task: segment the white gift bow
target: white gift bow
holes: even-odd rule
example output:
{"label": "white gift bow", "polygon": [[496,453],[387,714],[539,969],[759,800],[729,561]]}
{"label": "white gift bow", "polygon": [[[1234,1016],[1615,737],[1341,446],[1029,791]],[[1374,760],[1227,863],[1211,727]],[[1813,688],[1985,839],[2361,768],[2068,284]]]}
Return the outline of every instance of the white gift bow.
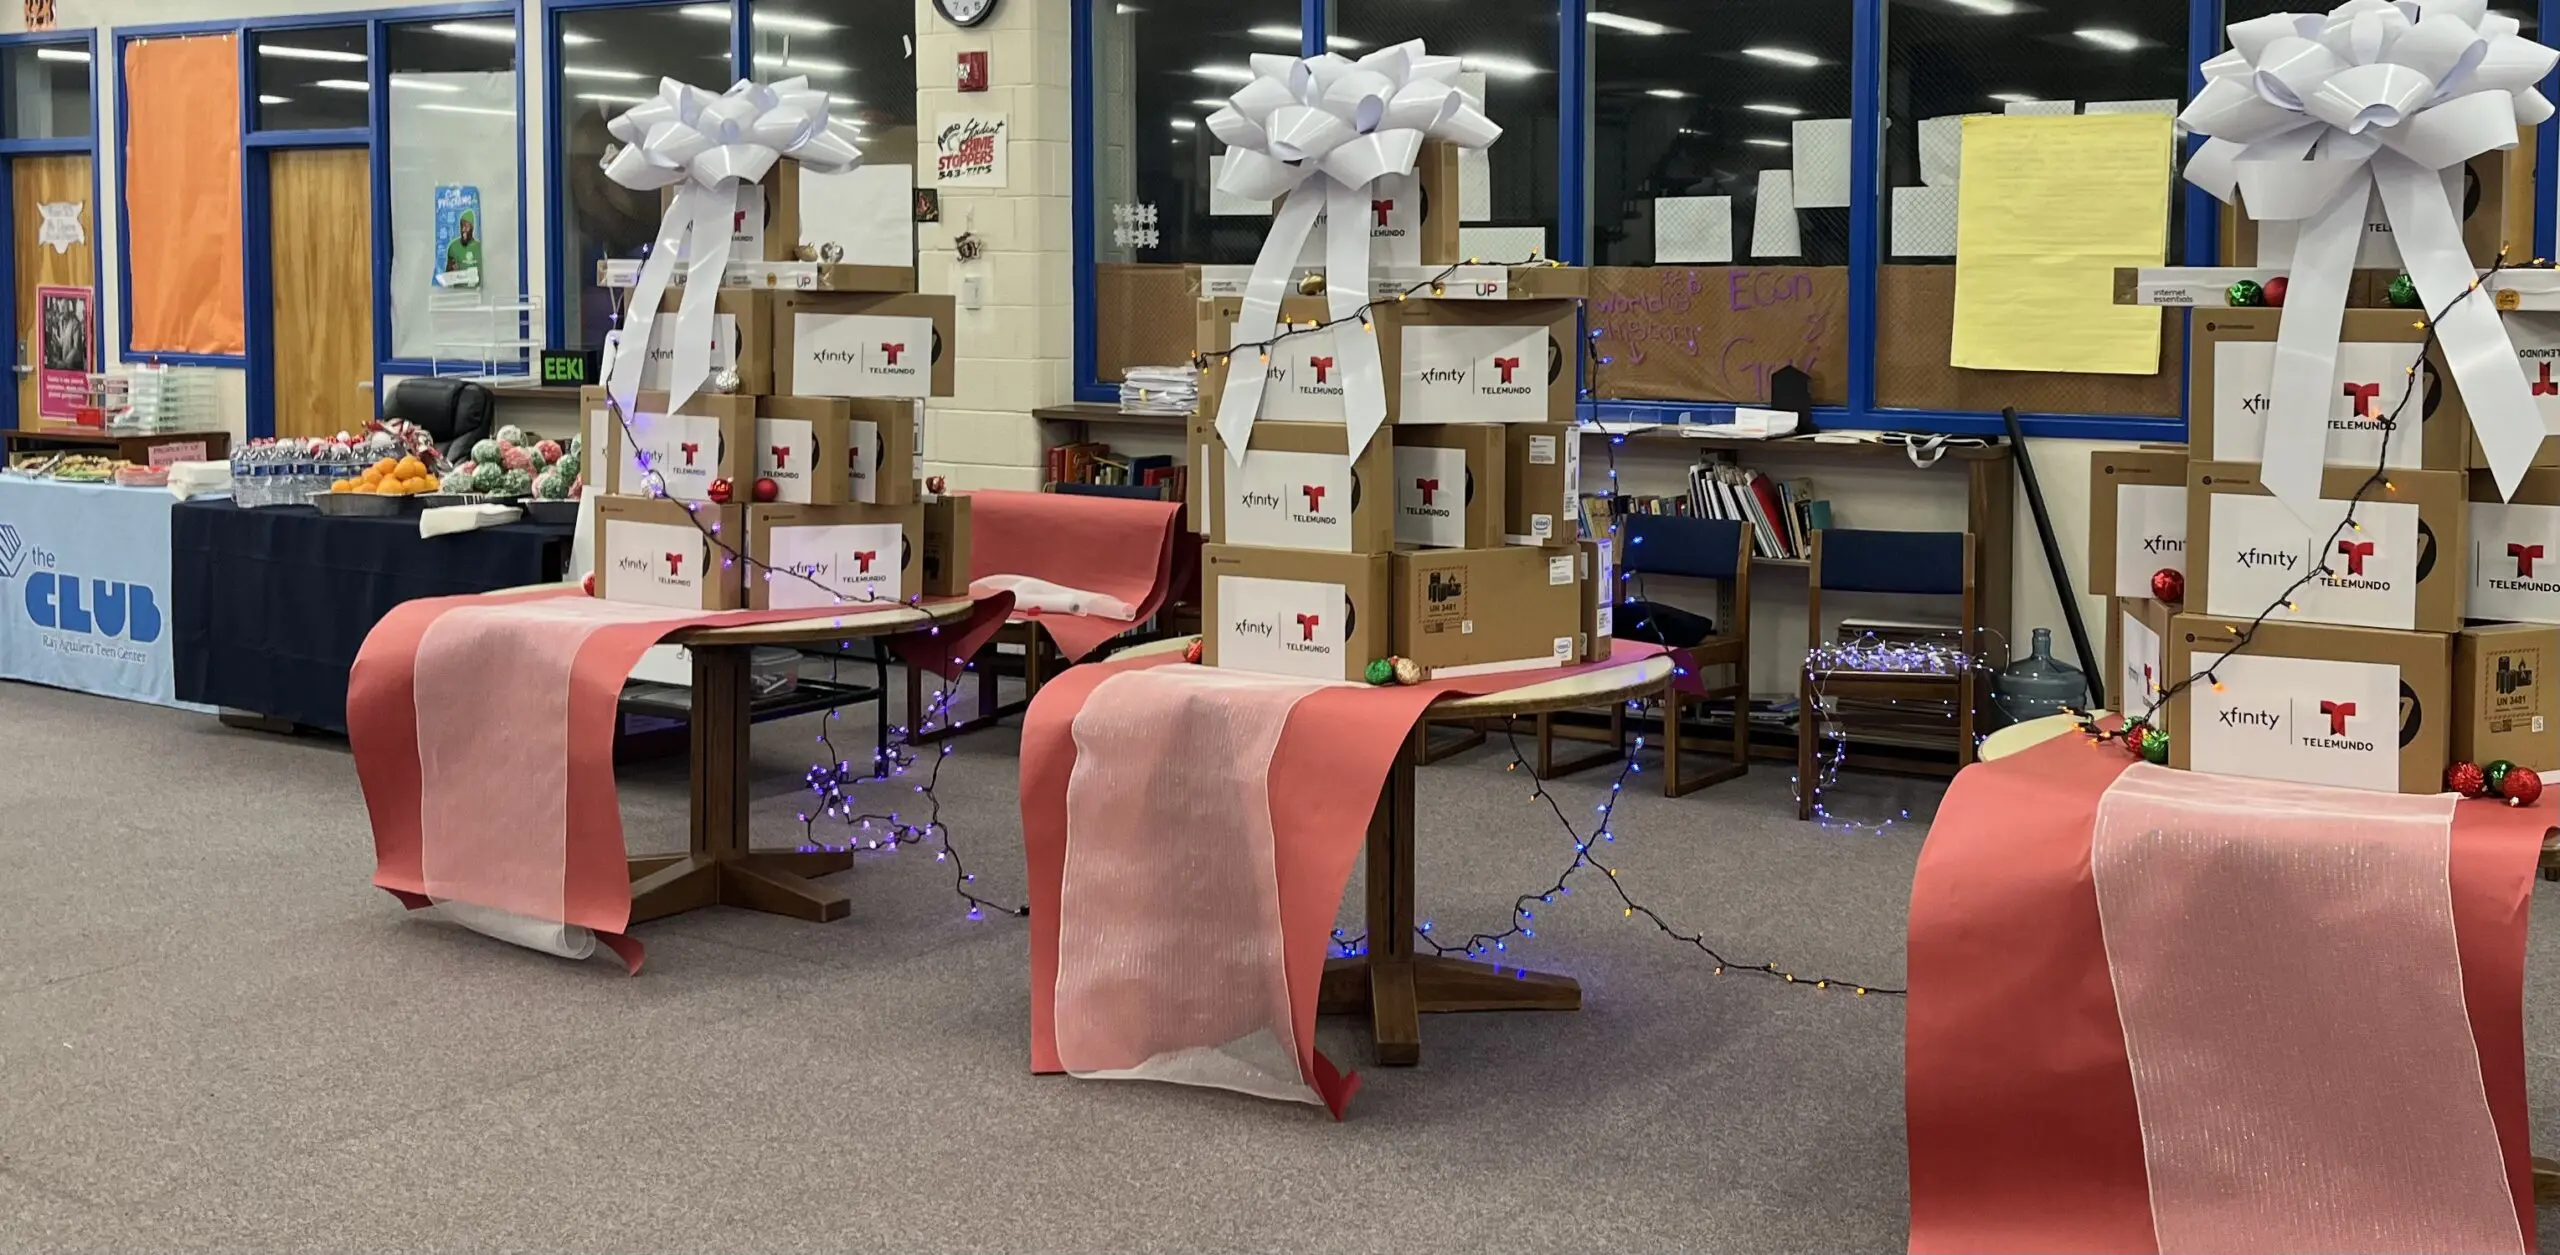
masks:
{"label": "white gift bow", "polygon": [[[1327,219],[1326,275],[1330,318],[1348,319],[1370,300],[1369,186],[1381,176],[1411,174],[1427,138],[1485,149],[1502,132],[1456,84],[1461,59],[1427,54],[1421,40],[1373,51],[1355,62],[1332,53],[1306,58],[1257,53],[1249,59],[1256,77],[1206,120],[1210,131],[1228,146],[1218,185],[1227,192],[1260,200],[1284,199],[1254,265],[1231,343],[1250,346],[1273,339],[1290,274],[1319,213]],[[1385,386],[1374,334],[1342,337],[1339,370],[1352,455],[1357,456],[1385,419]],[[1267,381],[1267,370],[1246,351],[1231,361],[1216,425],[1234,460],[1241,464]]]}
{"label": "white gift bow", "polygon": [[2504,326],[2486,298],[2466,299],[2477,278],[2454,206],[2466,160],[2519,143],[2518,127],[2539,125],[2555,110],[2532,86],[2551,70],[2560,53],[2521,36],[2516,19],[2486,12],[2486,0],[2348,0],[2326,14],[2278,13],[2228,26],[2232,48],[2202,64],[2206,85],[2178,119],[2187,129],[2211,137],[2188,162],[2186,177],[2223,202],[2238,200],[2257,221],[2301,221],[2279,335],[2263,454],[2265,484],[2307,524],[2315,521],[2346,292],[2372,192],[2378,188],[2404,265],[2429,312],[2442,314],[2436,334],[2503,495],[2512,495],[2545,432]]}
{"label": "white gift bow", "polygon": [[631,412],[644,370],[655,316],[680,255],[687,265],[687,282],[677,317],[667,409],[672,413],[697,392],[708,377],[716,295],[726,270],[734,227],[743,209],[744,185],[755,182],[785,155],[818,173],[836,173],[859,165],[861,152],[828,128],[829,94],[808,88],[806,77],[792,77],[768,86],[742,79],[718,96],[670,78],[661,80],[658,95],[613,118],[606,129],[622,145],[602,163],[610,179],[639,191],[679,188],[635,283],[606,372],[607,392],[626,414]]}

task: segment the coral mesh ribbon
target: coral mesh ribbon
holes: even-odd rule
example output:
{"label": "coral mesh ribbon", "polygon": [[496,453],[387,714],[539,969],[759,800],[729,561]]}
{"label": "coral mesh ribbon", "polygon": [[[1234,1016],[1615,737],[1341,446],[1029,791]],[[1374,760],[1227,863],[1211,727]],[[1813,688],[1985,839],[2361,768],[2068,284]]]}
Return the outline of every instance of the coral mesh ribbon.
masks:
{"label": "coral mesh ribbon", "polygon": [[[1456,84],[1461,59],[1428,54],[1422,41],[1415,40],[1374,51],[1355,62],[1332,53],[1306,58],[1257,53],[1249,59],[1255,77],[1206,119],[1209,130],[1228,147],[1218,183],[1222,191],[1281,204],[1253,267],[1231,343],[1252,344],[1272,340],[1290,276],[1319,215],[1326,220],[1327,301],[1331,319],[1348,319],[1370,301],[1370,187],[1381,176],[1412,174],[1426,138],[1485,149],[1502,133]],[[1385,381],[1374,335],[1342,336],[1339,366],[1352,455],[1358,455],[1385,420]],[[1243,459],[1267,382],[1266,373],[1246,362],[1230,369],[1217,411],[1217,429],[1238,465]]]}
{"label": "coral mesh ribbon", "polygon": [[666,412],[676,412],[709,376],[715,299],[729,260],[734,227],[744,209],[744,185],[755,182],[786,155],[817,173],[837,173],[859,165],[861,152],[829,129],[829,94],[809,88],[806,77],[795,77],[767,86],[742,79],[717,96],[670,78],[661,80],[658,95],[609,120],[607,130],[620,144],[601,164],[610,179],[638,191],[678,188],[635,284],[618,341],[608,357],[605,387],[624,413],[633,412],[656,314],[679,258],[687,265],[687,283],[679,308]]}
{"label": "coral mesh ribbon", "polygon": [[2121,774],[2100,802],[2090,862],[2138,1109],[2155,1227],[2162,1251],[2521,1252],[2524,1248],[2464,1002],[2450,888],[2451,795],[2403,796],[2178,772],[2141,763]]}
{"label": "coral mesh ribbon", "polygon": [[2545,431],[2502,321],[2486,299],[2460,299],[2476,282],[2457,211],[2462,164],[2481,153],[2515,147],[2519,130],[2550,119],[2554,107],[2535,90],[2560,53],[2521,36],[2517,19],[2488,12],[2485,0],[2348,0],[2326,14],[2278,13],[2229,25],[2231,49],[2201,64],[2206,85],[2178,119],[2188,130],[2211,137],[2189,161],[2185,177],[2223,202],[2238,202],[2256,220],[2301,222],[2278,340],[2264,450],[2264,478],[2270,492],[2306,521],[2315,519],[2346,295],[2372,194],[2379,191],[2403,263],[2429,310],[2442,315],[2437,335],[2503,496],[2512,496]]}
{"label": "coral mesh ribbon", "polygon": [[1062,880],[1055,1002],[1056,1047],[1065,1070],[1080,1077],[1153,1080],[1222,1088],[1273,1099],[1323,1105],[1314,1077],[1302,1073],[1287,975],[1270,799],[1272,758],[1289,715],[1323,682],[1192,668],[1158,668],[1120,673],[1105,680],[1071,722],[1078,755],[1067,786],[1067,852]]}

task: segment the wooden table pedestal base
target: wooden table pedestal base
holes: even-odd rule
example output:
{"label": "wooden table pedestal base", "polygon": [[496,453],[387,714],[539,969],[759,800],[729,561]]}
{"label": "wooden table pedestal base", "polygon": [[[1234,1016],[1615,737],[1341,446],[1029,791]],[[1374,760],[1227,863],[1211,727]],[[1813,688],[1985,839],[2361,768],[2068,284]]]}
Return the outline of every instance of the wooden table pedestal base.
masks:
{"label": "wooden table pedestal base", "polygon": [[721,859],[705,854],[678,854],[630,858],[633,924],[713,905],[724,905],[817,922],[829,922],[847,916],[851,901],[845,893],[810,879],[849,870],[853,864],[852,852],[774,852],[748,852]]}
{"label": "wooden table pedestal base", "polygon": [[1582,1007],[1579,983],[1567,977],[1452,958],[1407,955],[1398,957],[1367,956],[1329,961],[1319,990],[1318,1009],[1321,1014],[1368,1014],[1372,1019],[1377,1063],[1382,1066],[1415,1066],[1420,1060],[1419,1016],[1424,1013],[1528,1010],[1575,1011]]}

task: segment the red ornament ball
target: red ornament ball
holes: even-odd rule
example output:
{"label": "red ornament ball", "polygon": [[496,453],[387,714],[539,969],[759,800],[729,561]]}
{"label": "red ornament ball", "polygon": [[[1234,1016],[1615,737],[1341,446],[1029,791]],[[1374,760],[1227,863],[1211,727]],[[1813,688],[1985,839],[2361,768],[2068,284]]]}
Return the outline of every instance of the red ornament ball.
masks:
{"label": "red ornament ball", "polygon": [[1184,658],[1187,663],[1198,664],[1202,662],[1204,657],[1204,646],[1202,641],[1195,639],[1185,649]]}
{"label": "red ornament ball", "polygon": [[2447,769],[2444,782],[2447,790],[2468,797],[2476,798],[2483,795],[2487,788],[2484,772],[2478,764],[2465,761],[2454,763]]}
{"label": "red ornament ball", "polygon": [[589,572],[582,578],[582,591],[589,596],[595,596],[595,577],[593,572]]}
{"label": "red ornament ball", "polygon": [[778,499],[779,486],[775,480],[769,477],[758,478],[753,487],[753,499],[757,502],[772,502]]}
{"label": "red ornament ball", "polygon": [[2501,792],[2508,805],[2517,807],[2532,806],[2538,799],[2542,791],[2542,783],[2534,770],[2526,767],[2513,767],[2506,775]]}
{"label": "red ornament ball", "polygon": [[2184,593],[2184,574],[2175,568],[2162,568],[2154,573],[2151,579],[2152,595],[2159,601],[2169,604],[2182,604]]}
{"label": "red ornament ball", "polygon": [[725,504],[731,500],[733,493],[731,482],[725,478],[714,479],[707,489],[705,494],[711,502]]}
{"label": "red ornament ball", "polygon": [[2262,299],[2267,307],[2283,307],[2286,292],[2289,285],[2287,277],[2277,276],[2266,281],[2262,286]]}

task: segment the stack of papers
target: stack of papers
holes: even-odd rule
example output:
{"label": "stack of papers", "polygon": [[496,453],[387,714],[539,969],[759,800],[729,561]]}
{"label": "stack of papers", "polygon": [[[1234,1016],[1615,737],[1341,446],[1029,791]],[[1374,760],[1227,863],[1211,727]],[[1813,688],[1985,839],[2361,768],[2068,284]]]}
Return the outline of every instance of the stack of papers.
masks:
{"label": "stack of papers", "polygon": [[1139,366],[1127,370],[1120,392],[1120,408],[1127,413],[1174,415],[1190,415],[1196,409],[1198,370],[1186,364],[1178,366]]}

